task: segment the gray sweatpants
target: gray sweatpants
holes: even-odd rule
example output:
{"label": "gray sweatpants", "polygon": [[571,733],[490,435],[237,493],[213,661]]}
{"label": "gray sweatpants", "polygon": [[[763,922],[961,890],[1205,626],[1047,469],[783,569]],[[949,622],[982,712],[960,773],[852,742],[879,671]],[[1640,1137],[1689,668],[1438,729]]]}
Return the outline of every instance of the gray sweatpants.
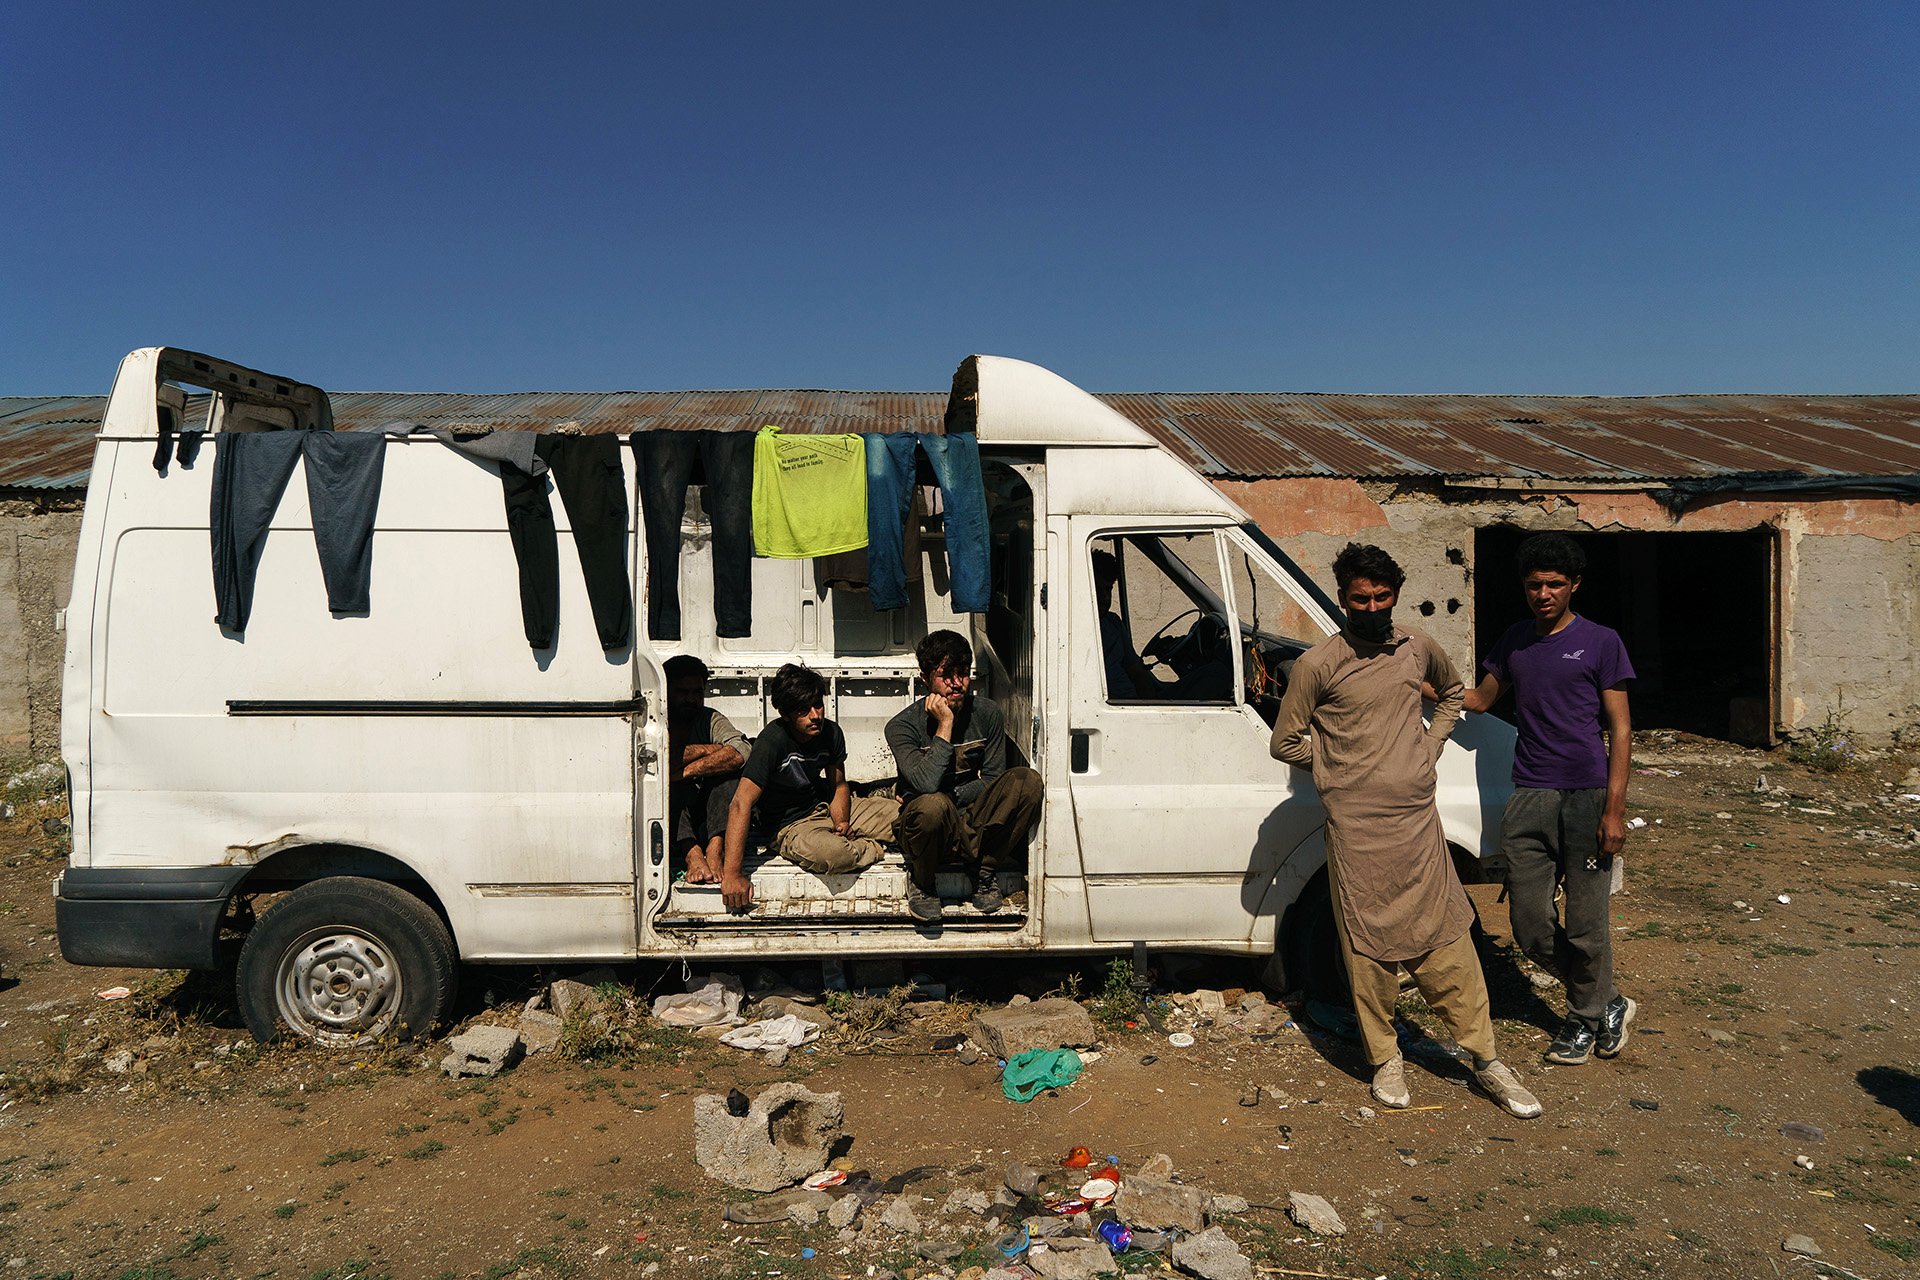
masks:
{"label": "gray sweatpants", "polygon": [[306,484],[315,540],[330,610],[335,613],[365,613],[369,608],[371,547],[386,445],[384,434],[294,430],[216,434],[210,520],[217,623],[228,630],[244,633],[250,616],[256,577],[269,527],[296,463],[305,458]]}
{"label": "gray sweatpants", "polygon": [[[1560,979],[1567,986],[1569,1015],[1597,1030],[1605,1009],[1615,995],[1610,933],[1610,899],[1612,860],[1599,852],[1598,827],[1605,801],[1605,789],[1550,790],[1517,788],[1505,807],[1501,850],[1507,859],[1511,919],[1515,941],[1533,962]],[[1555,907],[1556,886],[1564,890],[1564,921]]]}

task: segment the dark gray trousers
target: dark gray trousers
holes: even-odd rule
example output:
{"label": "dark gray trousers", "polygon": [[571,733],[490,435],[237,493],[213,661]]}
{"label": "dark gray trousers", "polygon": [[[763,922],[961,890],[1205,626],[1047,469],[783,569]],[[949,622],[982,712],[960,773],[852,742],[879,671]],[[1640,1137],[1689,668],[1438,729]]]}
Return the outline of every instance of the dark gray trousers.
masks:
{"label": "dark gray trousers", "polygon": [[384,434],[295,430],[216,434],[210,520],[217,623],[233,632],[245,632],[250,615],[256,577],[269,527],[296,463],[304,457],[307,489],[315,542],[332,613],[366,613],[369,608],[371,549],[386,446]]}
{"label": "dark gray trousers", "polygon": [[[1615,996],[1610,931],[1611,858],[1599,854],[1598,826],[1605,802],[1606,789],[1550,790],[1517,788],[1505,807],[1501,849],[1507,860],[1511,919],[1515,940],[1531,960],[1566,984],[1569,1014],[1597,1030],[1606,1006]],[[1564,920],[1555,906],[1555,888],[1564,889]]]}

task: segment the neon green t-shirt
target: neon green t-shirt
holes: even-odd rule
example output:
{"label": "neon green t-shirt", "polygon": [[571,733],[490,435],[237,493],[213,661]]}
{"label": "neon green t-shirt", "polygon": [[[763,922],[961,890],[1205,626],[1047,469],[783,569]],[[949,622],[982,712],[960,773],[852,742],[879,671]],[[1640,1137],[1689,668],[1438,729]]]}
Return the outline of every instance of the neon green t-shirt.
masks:
{"label": "neon green t-shirt", "polygon": [[755,440],[752,509],[755,548],[758,555],[775,558],[807,558],[831,555],[866,547],[868,540],[865,442],[859,434],[787,435],[774,425],[760,427]]}

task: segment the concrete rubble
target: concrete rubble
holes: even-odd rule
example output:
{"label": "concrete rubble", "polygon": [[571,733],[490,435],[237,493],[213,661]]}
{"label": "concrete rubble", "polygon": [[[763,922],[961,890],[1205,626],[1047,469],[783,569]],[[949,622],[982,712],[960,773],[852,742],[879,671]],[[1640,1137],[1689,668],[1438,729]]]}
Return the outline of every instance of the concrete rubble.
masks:
{"label": "concrete rubble", "polygon": [[742,1189],[766,1192],[793,1185],[826,1165],[830,1150],[842,1135],[843,1103],[839,1092],[818,1094],[794,1082],[772,1084],[751,1101],[745,1116],[730,1115],[725,1094],[706,1094],[695,1098],[693,1119],[695,1158],[700,1167],[717,1180]]}
{"label": "concrete rubble", "polygon": [[1347,1230],[1345,1224],[1329,1202],[1320,1196],[1297,1191],[1290,1194],[1288,1214],[1298,1225],[1316,1235],[1332,1237],[1343,1236]]}
{"label": "concrete rubble", "polygon": [[441,1061],[440,1070],[449,1077],[492,1077],[507,1069],[519,1060],[524,1046],[520,1033],[512,1028],[479,1024],[455,1036],[448,1042],[449,1052]]}
{"label": "concrete rubble", "polygon": [[1205,1228],[1207,1194],[1199,1188],[1136,1174],[1123,1180],[1113,1203],[1116,1214],[1127,1224],[1159,1231],[1174,1230],[1197,1233]]}
{"label": "concrete rubble", "polygon": [[1202,1280],[1254,1280],[1254,1267],[1233,1240],[1218,1226],[1173,1244],[1170,1257],[1178,1269]]}
{"label": "concrete rubble", "polygon": [[1099,1034],[1087,1010],[1076,1002],[1062,998],[1048,998],[984,1011],[977,1016],[972,1027],[972,1038],[996,1057],[1009,1059],[1029,1050],[1089,1046],[1099,1042]]}

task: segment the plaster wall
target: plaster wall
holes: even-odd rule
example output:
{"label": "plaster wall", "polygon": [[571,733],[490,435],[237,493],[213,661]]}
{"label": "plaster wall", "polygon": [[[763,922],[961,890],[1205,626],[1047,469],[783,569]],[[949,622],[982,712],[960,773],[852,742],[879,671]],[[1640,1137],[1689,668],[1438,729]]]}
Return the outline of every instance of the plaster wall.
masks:
{"label": "plaster wall", "polygon": [[1331,591],[1330,559],[1349,540],[1377,542],[1394,554],[1408,574],[1400,615],[1439,639],[1465,671],[1474,654],[1473,556],[1475,530],[1504,522],[1528,531],[1611,532],[1724,532],[1764,528],[1775,532],[1780,545],[1778,695],[1775,727],[1789,735],[1819,725],[1830,712],[1844,719],[1865,743],[1920,736],[1920,504],[1894,498],[1815,495],[1716,499],[1674,516],[1647,492],[1516,492],[1449,488],[1430,483],[1313,479],[1216,482]]}
{"label": "plaster wall", "polygon": [[64,634],[56,628],[56,612],[67,604],[81,517],[79,494],[16,495],[0,496],[0,655],[4,655],[8,677],[0,682],[0,751],[50,754],[58,749]]}

